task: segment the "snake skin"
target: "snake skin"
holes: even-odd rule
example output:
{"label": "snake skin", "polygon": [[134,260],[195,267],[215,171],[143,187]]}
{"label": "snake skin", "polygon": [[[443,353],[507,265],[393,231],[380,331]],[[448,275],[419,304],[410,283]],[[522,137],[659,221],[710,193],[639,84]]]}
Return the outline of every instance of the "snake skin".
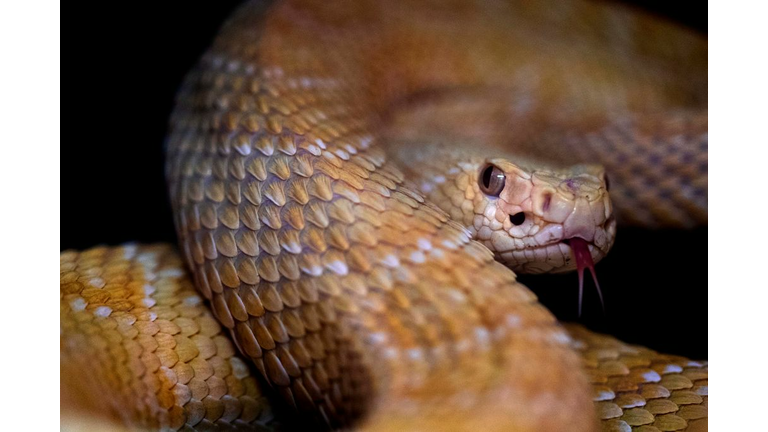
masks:
{"label": "snake skin", "polygon": [[123,424],[127,427],[185,429],[248,429],[271,428],[277,424],[259,383],[244,359],[236,353],[236,348],[194,288],[176,252],[168,245],[146,246],[127,245],[119,248],[96,248],[81,252],[63,252],[60,259],[61,329],[61,412],[70,414],[66,425],[77,426],[73,415],[105,421],[106,425]]}
{"label": "snake skin", "polygon": [[[502,95],[526,93],[530,103],[525,116],[488,115],[488,106],[503,114],[523,105],[484,101],[474,115],[456,116],[456,103],[433,123],[441,127],[448,123],[500,151],[548,157],[571,163],[582,159],[605,164],[615,181],[618,198],[629,197],[618,212],[626,222],[658,226],[684,226],[706,222],[706,113],[695,108],[706,101],[706,79],[698,69],[707,44],[672,27],[600,6],[572,2],[555,9],[496,3],[415,3],[404,8],[367,2],[318,3],[294,1],[269,6],[249,2],[236,13],[182,87],[170,126],[167,172],[182,254],[197,288],[243,357],[239,357],[192,291],[177,259],[165,245],[62,253],[62,378],[63,400],[82,410],[96,409],[136,427],[196,429],[275,426],[270,403],[294,409],[315,425],[381,430],[595,430],[601,418],[604,430],[679,430],[706,426],[706,364],[653,353],[574,327],[569,335],[487,248],[470,239],[472,233],[410,184],[412,166],[397,167],[394,142],[409,136],[402,115],[432,89],[489,89]],[[638,171],[630,169],[615,155],[645,153],[663,161]],[[546,133],[534,134],[522,127],[514,142],[501,138],[518,123],[546,125]],[[564,157],[563,136],[595,144]],[[253,375],[262,378],[276,397],[267,402]],[[649,56],[661,60],[659,69],[636,67]],[[672,175],[668,185],[654,187],[660,171]],[[697,161],[692,172],[680,172],[692,156]],[[504,117],[505,125],[471,120]],[[541,23],[551,24],[549,33],[530,30]],[[532,51],[525,41],[531,37],[544,49]],[[459,136],[448,126],[437,139]],[[539,76],[541,86],[526,81],[531,74]],[[608,51],[594,48],[615,39]],[[658,41],[671,41],[658,52]]]}
{"label": "snake skin", "polygon": [[628,345],[612,337],[591,332],[585,328],[574,324],[566,324],[566,328],[573,340],[572,346],[579,352],[593,387],[593,398],[598,416],[602,421],[602,429],[612,431],[640,430],[649,432],[656,431],[707,431],[708,381],[708,365],[706,361],[694,361],[678,356],[660,354],[646,348]]}
{"label": "snake skin", "polygon": [[[655,102],[649,113],[639,114],[606,109],[601,113],[583,117],[581,109],[575,117],[554,121],[546,113],[535,112],[526,100],[520,101],[517,91],[452,89],[441,94],[412,101],[394,116],[386,130],[390,154],[411,180],[419,180],[419,190],[455,218],[470,226],[473,221],[456,201],[474,182],[465,183],[455,168],[461,165],[461,171],[476,171],[466,153],[481,161],[495,157],[514,162],[530,158],[567,172],[575,164],[599,164],[610,180],[614,216],[625,226],[688,228],[707,224],[708,157],[706,104],[696,109],[669,108],[669,102]],[[434,156],[435,151],[465,153],[460,157]],[[443,147],[438,150],[417,150],[438,142]]]}
{"label": "snake skin", "polygon": [[[63,430],[133,430],[137,429],[206,430],[284,430],[285,426],[275,419],[269,388],[255,379],[253,369],[246,358],[239,355],[194,288],[188,273],[171,245],[125,245],[117,248],[100,247],[80,252],[70,251],[61,253],[61,389]],[[646,348],[628,345],[608,336],[596,334],[574,323],[564,326],[571,339],[570,344],[580,355],[591,384],[596,416],[602,420],[602,430],[614,431],[642,430],[647,431],[706,430],[707,402],[707,363],[657,353]]]}

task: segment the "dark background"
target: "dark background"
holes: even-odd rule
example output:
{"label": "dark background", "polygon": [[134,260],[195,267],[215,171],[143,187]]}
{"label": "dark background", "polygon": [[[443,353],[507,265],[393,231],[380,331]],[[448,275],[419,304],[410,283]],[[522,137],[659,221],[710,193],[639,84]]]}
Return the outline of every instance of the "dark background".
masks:
{"label": "dark background", "polygon": [[[162,146],[175,93],[182,78],[207,47],[222,22],[240,2],[233,1],[195,2],[155,2],[151,7],[107,3],[79,29],[79,36],[74,37],[70,65],[77,65],[68,78],[76,96],[64,108],[65,116],[77,119],[71,128],[78,131],[64,146],[62,168],[61,249],[81,249],[100,244],[118,244],[128,241],[151,242],[176,241],[164,183]],[[707,230],[703,228],[692,231],[649,231],[620,228],[614,250],[596,267],[606,302],[606,315],[602,314],[591,280],[585,283],[584,312],[581,320],[596,330],[611,333],[626,341],[695,358],[707,358]],[[577,280],[575,274],[557,276],[521,277],[561,319],[575,320],[577,308]],[[632,2],[628,3],[681,23],[703,34],[707,33],[707,11],[704,2],[692,7],[684,2],[652,1]]]}

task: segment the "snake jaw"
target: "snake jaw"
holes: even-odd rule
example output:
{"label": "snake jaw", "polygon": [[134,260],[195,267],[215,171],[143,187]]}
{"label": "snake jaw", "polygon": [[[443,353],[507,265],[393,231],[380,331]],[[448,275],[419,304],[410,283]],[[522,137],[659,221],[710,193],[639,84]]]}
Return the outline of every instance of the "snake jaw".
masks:
{"label": "snake jaw", "polygon": [[[534,216],[523,232],[514,226],[491,235],[490,240],[484,242],[496,255],[498,259],[518,273],[561,273],[579,269],[578,262],[574,257],[571,240],[575,238],[582,240],[587,244],[583,251],[589,254],[593,266],[607,255],[613,244],[616,232],[616,218],[611,214],[601,223],[588,225],[590,218],[586,216],[582,217],[575,213],[570,216],[579,216],[582,223],[573,224],[553,222]],[[589,213],[583,210],[579,214],[584,215]]]}
{"label": "snake jaw", "polygon": [[[491,242],[483,242],[493,250],[497,259],[518,273],[536,274],[547,273],[563,273],[578,269],[578,261],[574,257],[572,243],[573,238],[558,238],[543,244],[525,247],[506,249],[500,249],[501,241]],[[584,253],[588,254],[593,265],[606,256],[611,244],[604,248],[598,247],[593,241],[589,241],[576,237],[585,243]],[[516,240],[505,236],[509,242]]]}

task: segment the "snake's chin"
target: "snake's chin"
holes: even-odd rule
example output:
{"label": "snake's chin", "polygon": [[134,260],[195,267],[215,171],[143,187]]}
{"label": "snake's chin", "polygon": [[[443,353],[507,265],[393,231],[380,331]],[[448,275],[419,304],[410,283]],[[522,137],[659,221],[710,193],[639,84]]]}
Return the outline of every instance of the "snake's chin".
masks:
{"label": "snake's chin", "polygon": [[[578,237],[561,240],[539,246],[526,248],[521,250],[514,250],[495,253],[498,259],[517,273],[527,274],[562,273],[573,271],[579,268],[572,244],[572,240],[576,239],[580,241],[585,252],[588,250],[592,265],[596,264],[606,256],[613,242],[611,241],[605,248],[600,248],[593,242]],[[590,267],[585,264],[582,268]]]}
{"label": "snake's chin", "polygon": [[[519,250],[497,253],[497,259],[517,273],[528,274],[557,273],[569,272],[576,269],[576,264],[570,246],[564,241],[558,241],[560,242]],[[598,248],[591,243],[588,247],[595,263],[599,261],[605,254]]]}

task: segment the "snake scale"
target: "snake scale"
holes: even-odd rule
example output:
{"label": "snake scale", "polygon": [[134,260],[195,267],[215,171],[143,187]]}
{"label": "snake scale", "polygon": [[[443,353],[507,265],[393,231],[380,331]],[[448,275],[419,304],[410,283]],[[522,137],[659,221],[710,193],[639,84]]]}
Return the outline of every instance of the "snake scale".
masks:
{"label": "snake scale", "polygon": [[707,42],[699,36],[612,5],[580,2],[536,3],[429,1],[398,3],[367,1],[322,2],[291,0],[270,4],[246,3],[235,13],[180,90],[167,144],[167,173],[181,253],[166,245],[127,245],[61,253],[61,378],[62,426],[69,428],[208,430],[270,430],[294,426],[380,430],[707,430],[707,364],[632,346],[574,325],[560,325],[511,271],[536,273],[589,268],[611,249],[617,222],[655,227],[685,227],[706,224]]}

